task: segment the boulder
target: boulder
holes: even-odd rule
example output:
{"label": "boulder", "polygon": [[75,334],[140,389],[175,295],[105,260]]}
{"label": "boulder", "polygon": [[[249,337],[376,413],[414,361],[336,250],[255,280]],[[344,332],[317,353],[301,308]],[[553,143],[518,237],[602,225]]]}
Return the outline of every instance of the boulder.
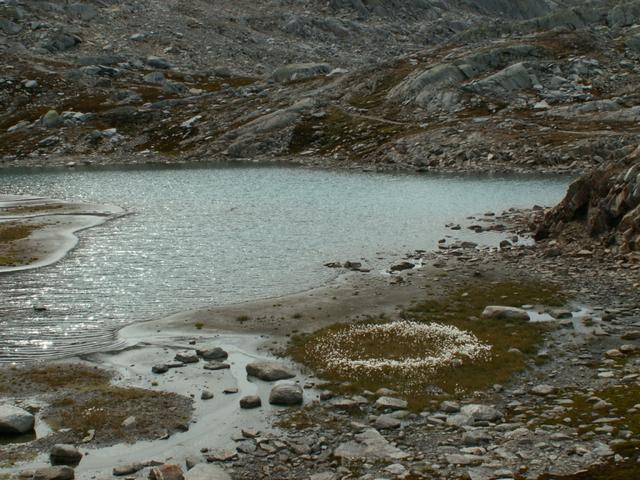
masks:
{"label": "boulder", "polygon": [[514,320],[521,320],[526,321],[531,320],[527,311],[520,308],[504,306],[487,306],[482,313],[483,318],[495,319]]}
{"label": "boulder", "polygon": [[21,408],[11,405],[6,404],[4,405],[0,405],[0,433],[11,434],[20,434],[29,432],[33,430],[35,422],[35,418],[32,414]]}
{"label": "boulder", "polygon": [[375,428],[379,430],[384,429],[393,429],[401,427],[401,421],[389,415],[381,415],[376,418],[374,424]]}
{"label": "boulder", "polygon": [[276,362],[263,361],[261,362],[254,362],[246,365],[246,370],[247,374],[265,381],[274,381],[293,378],[297,376],[284,365]]}
{"label": "boulder", "polygon": [[269,404],[287,406],[294,405],[301,405],[303,402],[303,391],[302,387],[296,384],[288,382],[284,383],[275,384],[270,393]]}
{"label": "boulder", "polygon": [[52,465],[60,465],[75,466],[79,463],[83,456],[83,455],[77,448],[72,445],[62,444],[55,444],[50,453],[50,460]]}
{"label": "boulder", "polygon": [[221,467],[213,464],[201,463],[192,467],[184,476],[184,480],[231,480],[231,476]]}

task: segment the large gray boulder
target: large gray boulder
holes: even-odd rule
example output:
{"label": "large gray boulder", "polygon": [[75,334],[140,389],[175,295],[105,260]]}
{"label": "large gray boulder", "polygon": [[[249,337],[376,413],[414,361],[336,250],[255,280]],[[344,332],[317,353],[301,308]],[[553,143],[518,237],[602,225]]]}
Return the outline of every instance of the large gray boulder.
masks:
{"label": "large gray boulder", "polygon": [[295,378],[295,373],[291,372],[285,365],[275,362],[263,361],[261,362],[254,362],[246,365],[246,370],[247,374],[265,381],[274,381]]}
{"label": "large gray boulder", "polygon": [[285,406],[298,405],[303,404],[303,388],[296,384],[288,382],[284,382],[275,385],[272,389],[269,398],[269,404]]}
{"label": "large gray boulder", "polygon": [[303,63],[299,64],[291,64],[283,66],[275,70],[271,76],[271,79],[279,83],[303,79],[330,73],[332,69],[330,65],[325,63]]}
{"label": "large gray boulder", "polygon": [[484,95],[491,96],[501,96],[524,90],[533,88],[534,84],[537,83],[537,78],[529,70],[524,62],[520,62],[509,66],[492,75],[477,81],[465,87],[465,89]]}
{"label": "large gray boulder", "polygon": [[32,414],[21,408],[11,405],[5,404],[0,406],[0,433],[17,434],[27,433],[33,430],[35,422],[35,418]]}
{"label": "large gray boulder", "polygon": [[196,465],[184,474],[184,480],[231,480],[231,477],[225,470],[218,466],[213,464],[200,463]]}

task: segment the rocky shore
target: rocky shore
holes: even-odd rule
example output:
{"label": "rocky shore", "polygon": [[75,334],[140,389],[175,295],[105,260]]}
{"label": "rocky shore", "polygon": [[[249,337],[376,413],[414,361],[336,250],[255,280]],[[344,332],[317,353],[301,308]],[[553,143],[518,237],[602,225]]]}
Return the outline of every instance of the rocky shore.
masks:
{"label": "rocky shore", "polygon": [[[617,258],[585,236],[582,244],[545,240],[533,245],[523,243],[524,225],[543,213],[511,211],[470,220],[459,228],[505,228],[510,238],[499,250],[479,250],[472,244],[443,239],[438,252],[412,252],[387,276],[355,271],[339,284],[276,300],[191,312],[136,326],[137,333],[130,335],[133,349],[114,353],[115,362],[106,354],[86,357],[85,362],[119,372],[118,385],[187,394],[202,405],[211,396],[234,410],[238,424],[223,438],[204,435],[191,444],[188,432],[169,434],[171,440],[163,440],[149,431],[153,453],[140,453],[128,464],[110,455],[111,465],[89,475],[100,479],[120,474],[134,478],[178,478],[204,475],[208,478],[414,478],[529,479],[594,478],[598,474],[637,474],[638,464],[640,313],[640,266],[632,261]],[[439,320],[460,312],[458,302],[482,306],[477,315],[488,305],[515,305],[536,321],[541,320],[549,327],[531,352],[521,352],[523,363],[506,382],[496,383],[490,375],[482,388],[466,389],[461,378],[459,391],[447,392],[436,383],[426,386],[420,406],[405,393],[381,386],[378,390],[360,389],[299,367],[253,366],[249,357],[235,357],[230,366],[221,347],[227,341],[208,337],[225,331],[257,339],[255,354],[282,364],[274,355],[288,355],[293,341],[336,323],[362,322],[382,314],[389,320],[405,317],[417,303],[439,300],[444,308],[428,314]],[[53,445],[44,438],[34,443],[1,447],[16,463],[9,471],[26,478],[70,478],[68,467],[42,468]],[[74,471],[77,478],[90,478],[85,466],[102,458],[99,426],[93,439],[85,439],[86,431],[53,434],[55,438],[74,443],[85,456]],[[4,398],[29,409],[35,384],[22,374],[21,390]],[[540,294],[548,285],[558,285],[563,305],[539,305]],[[206,417],[199,406],[185,427],[193,431],[223,419]],[[228,375],[259,387],[247,396],[229,381]],[[167,420],[159,411],[151,424],[166,428]],[[208,370],[219,375],[214,383],[203,388]],[[288,386],[278,387],[276,380],[293,376]],[[134,421],[130,434],[135,438],[140,432]],[[188,388],[180,380],[186,373],[191,379]],[[269,403],[299,404],[303,405],[279,407]],[[451,298],[452,292],[462,292],[460,298]],[[509,327],[515,320],[499,320]],[[479,286],[489,287],[478,295]],[[33,454],[36,460],[23,462]]]}

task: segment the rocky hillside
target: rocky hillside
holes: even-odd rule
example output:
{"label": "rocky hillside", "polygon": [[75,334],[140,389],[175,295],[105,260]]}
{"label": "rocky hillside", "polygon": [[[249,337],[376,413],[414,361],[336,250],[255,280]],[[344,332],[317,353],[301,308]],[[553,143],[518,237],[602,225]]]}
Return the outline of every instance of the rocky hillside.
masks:
{"label": "rocky hillside", "polygon": [[640,99],[638,92],[640,45],[640,1],[559,2],[540,0],[388,0],[226,1],[116,0],[75,3],[22,0],[2,0],[0,4],[0,166],[61,164],[211,161],[223,159],[282,159],[311,164],[382,170],[487,170],[576,172],[627,156],[637,145]]}

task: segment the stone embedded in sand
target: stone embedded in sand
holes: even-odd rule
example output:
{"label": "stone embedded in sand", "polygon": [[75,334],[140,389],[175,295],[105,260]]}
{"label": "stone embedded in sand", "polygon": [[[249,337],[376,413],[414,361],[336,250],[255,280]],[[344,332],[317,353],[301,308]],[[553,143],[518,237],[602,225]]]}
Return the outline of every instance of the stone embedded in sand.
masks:
{"label": "stone embedded in sand", "polygon": [[37,469],[32,476],[32,480],[72,480],[75,478],[75,474],[74,469],[68,466],[56,466],[52,467],[49,467]]}
{"label": "stone embedded in sand", "polygon": [[401,263],[391,266],[390,269],[391,272],[395,272],[413,269],[416,265],[413,263],[405,261],[401,262]]}
{"label": "stone embedded in sand", "polygon": [[149,474],[149,480],[184,480],[184,475],[182,469],[178,465],[172,464],[164,464],[159,466],[152,468]]}
{"label": "stone embedded in sand", "polygon": [[215,395],[211,392],[207,390],[203,390],[201,394],[201,399],[204,400],[208,400],[213,398],[214,396]]}
{"label": "stone embedded in sand", "polygon": [[512,320],[520,320],[529,321],[530,319],[529,315],[527,311],[519,308],[514,307],[502,306],[487,306],[482,313],[483,318],[497,319]]}
{"label": "stone embedded in sand", "polygon": [[34,427],[35,419],[32,414],[21,408],[11,405],[6,404],[4,405],[0,405],[0,433],[17,434],[26,433],[32,431]]}
{"label": "stone embedded in sand", "polygon": [[112,472],[114,476],[123,476],[133,474],[146,467],[144,463],[134,463],[132,464],[124,465],[122,466],[114,467]]}
{"label": "stone embedded in sand", "polygon": [[244,409],[250,409],[257,408],[261,406],[261,400],[259,396],[255,395],[249,395],[251,396],[246,396],[240,399],[239,403],[241,408]]}
{"label": "stone embedded in sand", "polygon": [[231,476],[220,467],[212,464],[201,463],[194,466],[184,475],[185,480],[231,480]]}
{"label": "stone embedded in sand", "polygon": [[198,356],[195,352],[191,351],[182,351],[175,354],[175,360],[179,361],[183,363],[196,363],[200,360]]}
{"label": "stone embedded in sand", "polygon": [[294,405],[299,405],[303,403],[303,390],[299,385],[288,382],[284,382],[275,385],[272,389],[269,398],[269,404],[287,406]]}
{"label": "stone embedded in sand", "polygon": [[254,362],[246,365],[246,371],[248,375],[267,381],[273,381],[294,378],[295,374],[282,364],[275,362],[263,361],[265,362]]}
{"label": "stone embedded in sand", "polygon": [[223,360],[228,358],[228,353],[220,347],[212,347],[214,348],[200,349],[196,350],[197,355],[201,357],[205,360]]}
{"label": "stone embedded in sand", "polygon": [[407,402],[401,399],[390,397],[380,397],[375,403],[376,408],[380,409],[401,410],[407,408]]}
{"label": "stone embedded in sand", "polygon": [[52,465],[63,465],[74,466],[78,464],[84,455],[73,445],[59,444],[55,444],[50,453],[50,460]]}
{"label": "stone embedded in sand", "polygon": [[152,373],[158,374],[162,374],[166,373],[169,369],[169,366],[165,364],[157,364],[159,365],[154,365],[152,368]]}

